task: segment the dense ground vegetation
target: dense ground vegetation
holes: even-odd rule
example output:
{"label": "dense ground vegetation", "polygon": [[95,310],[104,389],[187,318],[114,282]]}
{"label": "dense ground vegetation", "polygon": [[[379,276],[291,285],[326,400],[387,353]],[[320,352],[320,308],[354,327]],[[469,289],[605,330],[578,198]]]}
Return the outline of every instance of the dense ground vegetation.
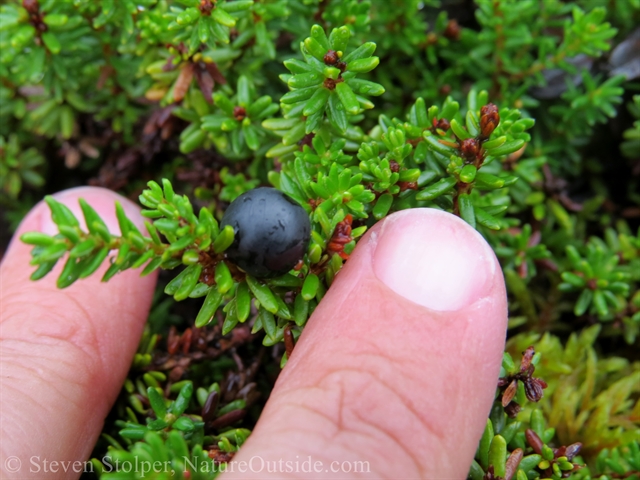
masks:
{"label": "dense ground vegetation", "polygon": [[[148,223],[143,233],[118,209],[121,236],[109,231],[90,205],[82,204],[87,231],[64,206],[48,198],[60,235],[27,234],[22,240],[34,245],[35,280],[47,274],[58,261],[66,263],[57,283],[62,289],[111,261],[106,278],[132,266],[165,270],[139,350],[95,452],[95,472],[105,469],[100,459],[171,459],[177,472],[189,470],[191,479],[213,478],[247,437],[274,380],[313,310],[366,229],[395,210],[430,206],[457,214],[483,234],[502,262],[510,299],[509,337],[495,403],[469,475],[474,479],[636,478],[640,476],[640,121],[640,1],[466,0],[121,0],[11,0],[0,6],[0,195],[5,230],[12,229],[37,200],[60,189],[85,184],[109,187],[143,203]],[[233,229],[218,225],[227,206],[242,193],[260,185],[273,185],[300,203],[311,217],[311,239],[303,260],[290,273],[267,279],[246,275],[223,255],[235,239]],[[210,471],[190,471],[185,455],[208,462]],[[110,471],[103,478],[130,478],[130,474]]]}

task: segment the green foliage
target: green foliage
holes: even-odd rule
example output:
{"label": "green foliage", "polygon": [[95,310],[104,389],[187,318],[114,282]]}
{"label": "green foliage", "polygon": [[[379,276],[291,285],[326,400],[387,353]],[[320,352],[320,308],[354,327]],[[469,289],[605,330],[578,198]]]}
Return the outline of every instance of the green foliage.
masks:
{"label": "green foliage", "polygon": [[100,478],[108,480],[114,480],[154,478],[167,478],[209,480],[217,477],[219,468],[202,448],[197,445],[191,449],[179,432],[173,430],[165,440],[155,432],[145,434],[143,441],[136,442],[126,450],[116,443],[110,447],[104,459],[104,463],[97,459],[91,460],[96,472],[100,473]]}
{"label": "green foliage", "polygon": [[601,452],[596,461],[596,472],[600,473],[600,478],[605,476],[609,477],[613,477],[617,475],[622,475],[628,478],[640,478],[640,444],[637,442],[632,442],[622,447],[617,447],[610,450],[606,449]]}
{"label": "green foliage", "polygon": [[221,151],[237,156],[247,157],[250,151],[254,152],[260,149],[265,140],[266,132],[260,125],[261,120],[272,115],[278,111],[278,106],[272,103],[271,97],[267,95],[257,98],[251,84],[246,76],[240,75],[237,84],[236,95],[230,99],[222,92],[215,94],[213,98],[216,105],[221,109],[220,113],[203,116],[201,129],[211,133],[216,145]]}
{"label": "green foliage", "polygon": [[16,199],[19,195],[24,185],[35,188],[42,187],[45,181],[40,171],[44,165],[44,158],[36,148],[30,148],[23,151],[16,135],[11,135],[7,141],[4,137],[0,137],[0,179],[0,189],[4,197],[10,199]]}
{"label": "green foliage", "polygon": [[573,312],[578,316],[583,314],[589,310],[601,319],[611,318],[613,313],[623,308],[622,299],[628,297],[630,289],[629,282],[631,275],[618,267],[619,258],[615,252],[608,251],[605,243],[597,238],[593,238],[586,246],[586,258],[582,258],[575,247],[567,245],[567,256],[571,265],[571,271],[562,272],[563,283],[558,288],[567,291],[581,291]]}
{"label": "green foliage", "polygon": [[[105,444],[106,454],[92,459],[93,469],[106,479],[132,478],[131,462],[137,465],[135,478],[148,478],[150,473],[157,478],[192,478],[213,479],[248,437],[251,431],[237,426],[255,399],[255,384],[237,379],[232,386],[228,381],[234,361],[221,351],[210,355],[205,368],[195,371],[195,377],[201,386],[196,388],[192,380],[174,381],[176,365],[153,363],[152,352],[157,349],[160,336],[150,331],[158,326],[157,310],[160,306],[155,304],[145,329],[129,375],[114,409],[119,413],[112,430],[105,430],[100,441]],[[179,347],[185,359],[192,354],[189,349],[194,338],[190,329],[181,336],[171,329],[168,340],[170,355]]]}
{"label": "green foliage", "polygon": [[591,127],[598,123],[604,123],[608,117],[616,117],[616,104],[621,103],[624,90],[620,85],[625,81],[624,77],[614,77],[600,83],[601,79],[592,77],[583,70],[582,75],[584,90],[570,85],[567,91],[562,98],[568,102],[566,106],[551,107],[550,112],[557,115],[568,135],[577,137],[585,128],[584,123]]}
{"label": "green foliage", "polygon": [[302,139],[303,135],[313,133],[326,119],[331,127],[344,135],[350,123],[349,118],[357,117],[364,109],[371,109],[374,105],[365,97],[383,95],[384,89],[381,85],[357,78],[357,74],[369,72],[378,66],[379,58],[372,55],[376,48],[376,43],[368,42],[347,53],[347,47],[350,37],[350,30],[345,26],[333,29],[328,37],[321,26],[315,24],[311,29],[311,35],[300,45],[304,61],[293,59],[284,62],[291,75],[280,75],[281,79],[286,82],[291,91],[280,99],[284,118],[294,119],[303,116],[304,122],[299,122],[283,136],[282,145],[286,147]]}
{"label": "green foliage", "polygon": [[[509,295],[511,338],[507,349],[515,356],[534,344],[537,353],[519,366],[506,354],[496,402],[470,474],[474,478],[559,478],[565,476],[632,478],[637,469],[638,389],[637,347],[640,330],[640,237],[638,231],[638,123],[615,117],[637,88],[632,79],[612,75],[607,53],[627,39],[640,20],[639,1],[474,0],[473,6],[432,1],[334,0],[99,0],[9,0],[0,7],[0,189],[12,224],[34,203],[29,187],[47,192],[90,180],[139,197],[147,221],[142,231],[116,206],[120,233],[111,232],[88,203],[81,201],[84,224],[52,197],[46,198],[59,234],[27,233],[22,239],[33,246],[34,279],[41,278],[64,261],[57,285],[64,288],[105,266],[103,280],[127,269],[178,271],[161,279],[162,289],[175,300],[200,299],[183,302],[178,314],[172,300],[157,299],[145,333],[107,439],[113,456],[169,460],[175,471],[183,471],[182,453],[208,461],[206,448],[214,444],[219,464],[227,461],[248,433],[236,423],[216,430],[201,410],[234,362],[220,352],[193,354],[197,341],[218,345],[236,339],[275,347],[275,365],[283,366],[306,323],[365,230],[394,211],[421,207],[438,208],[460,216],[484,235],[502,263]],[[303,206],[311,219],[311,241],[299,266],[281,277],[266,280],[249,277],[224,257],[234,239],[234,230],[218,228],[226,206],[243,192],[270,183]],[[91,146],[93,159],[71,172],[56,157]],[[245,408],[230,397],[217,406],[216,416]],[[162,350],[190,358],[185,366],[160,361]],[[627,106],[634,119],[640,118],[639,95]],[[214,471],[193,471],[190,478],[214,478]],[[632,352],[611,357],[624,340]],[[128,478],[125,473],[103,471],[106,478]],[[179,337],[171,327],[185,329]]]}
{"label": "green foliage", "polygon": [[197,295],[201,296],[207,293],[206,284],[198,283],[203,267],[198,263],[200,254],[220,255],[233,241],[233,231],[230,227],[220,230],[217,222],[206,208],[201,209],[199,216],[195,216],[190,200],[185,196],[179,196],[174,193],[170,182],[164,180],[162,189],[156,182],[149,182],[149,187],[140,197],[140,202],[148,208],[142,212],[145,217],[155,219],[152,223],[145,220],[145,227],[149,236],[143,236],[139,229],[126,215],[121,205],[116,203],[116,211],[120,232],[119,236],[110,233],[104,221],[91,206],[81,199],[80,203],[86,226],[86,231],[81,228],[78,220],[68,208],[51,197],[44,198],[51,210],[53,222],[58,226],[60,233],[53,236],[35,232],[24,234],[21,238],[23,242],[34,245],[31,264],[39,266],[31,278],[36,280],[49,273],[60,259],[68,252],[68,257],[57,282],[58,288],[66,288],[80,278],[84,278],[94,273],[107,258],[111,250],[118,250],[118,255],[110,259],[110,265],[101,279],[107,281],[120,271],[145,266],[140,275],[148,275],[158,268],[172,269],[181,264],[188,266],[164,289],[177,300],[185,300],[198,286]]}
{"label": "green foliage", "polygon": [[508,234],[501,234],[497,237],[501,240],[501,244],[495,247],[494,249],[499,258],[503,258],[505,262],[505,268],[518,271],[520,276],[528,280],[536,276],[537,272],[536,261],[547,259],[551,257],[551,253],[547,249],[545,245],[537,243],[540,239],[540,235],[533,235],[531,224],[526,224],[519,232],[514,235]]}
{"label": "green foliage", "polygon": [[633,99],[634,102],[628,105],[629,110],[637,120],[634,123],[633,127],[625,131],[624,134],[625,141],[621,145],[621,150],[624,156],[631,158],[637,158],[640,154],[640,95],[634,95]]}

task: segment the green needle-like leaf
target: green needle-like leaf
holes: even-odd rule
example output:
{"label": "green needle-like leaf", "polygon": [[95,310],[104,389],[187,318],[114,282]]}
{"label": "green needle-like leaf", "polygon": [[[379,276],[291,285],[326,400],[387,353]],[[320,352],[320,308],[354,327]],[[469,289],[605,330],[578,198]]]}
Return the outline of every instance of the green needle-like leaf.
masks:
{"label": "green needle-like leaf", "polygon": [[251,291],[263,307],[268,311],[275,314],[279,308],[278,302],[277,302],[273,293],[269,288],[269,287],[261,283],[252,277],[248,275],[246,280],[249,287]]}
{"label": "green needle-like leaf", "polygon": [[324,87],[316,88],[314,93],[306,103],[306,105],[303,111],[303,115],[308,116],[312,115],[319,111],[323,111],[326,105],[330,95],[331,91]]}
{"label": "green needle-like leaf", "polygon": [[360,110],[360,105],[355,95],[347,83],[342,82],[337,84],[335,90],[339,98],[347,113],[353,115],[357,114]]}

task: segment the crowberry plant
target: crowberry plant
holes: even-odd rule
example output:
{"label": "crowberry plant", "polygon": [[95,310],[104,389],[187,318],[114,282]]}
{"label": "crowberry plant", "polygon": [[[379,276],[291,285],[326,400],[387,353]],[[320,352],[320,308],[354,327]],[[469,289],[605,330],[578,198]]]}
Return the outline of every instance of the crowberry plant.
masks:
{"label": "crowberry plant", "polygon": [[[161,269],[161,285],[129,376],[96,450],[95,469],[104,478],[126,478],[127,473],[108,471],[97,457],[167,459],[192,478],[215,478],[217,467],[229,461],[247,438],[273,365],[283,368],[308,320],[366,230],[393,212],[416,207],[435,208],[456,214],[484,235],[501,262],[509,293],[510,331],[494,404],[469,474],[472,479],[635,478],[640,475],[638,334],[640,330],[640,172],[637,26],[640,22],[638,0],[596,1],[477,0],[473,2],[353,0],[8,0],[0,8],[0,199],[11,227],[43,195],[59,232],[52,235],[30,232],[21,239],[32,246],[32,278],[37,281],[62,264],[56,283],[63,289],[107,266],[104,282],[126,269],[139,269],[142,276]],[[146,222],[141,230],[115,205],[120,232],[111,231],[89,203],[81,200],[82,219],[47,194],[78,184],[101,185],[140,200]],[[284,202],[295,221],[283,229],[297,250],[278,261],[264,230]],[[263,215],[240,209],[247,198],[266,204]],[[183,458],[198,458],[212,468],[193,472]]]}

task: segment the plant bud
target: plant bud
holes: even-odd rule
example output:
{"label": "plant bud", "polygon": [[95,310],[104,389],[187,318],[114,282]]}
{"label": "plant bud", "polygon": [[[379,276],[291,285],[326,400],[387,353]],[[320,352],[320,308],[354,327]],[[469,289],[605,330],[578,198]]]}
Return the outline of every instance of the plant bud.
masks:
{"label": "plant bud", "polygon": [[509,418],[516,418],[516,417],[521,410],[521,409],[520,405],[516,402],[515,401],[511,401],[506,407],[504,407],[505,412]]}
{"label": "plant bud", "polygon": [[481,116],[480,121],[481,133],[484,138],[489,138],[499,123],[500,119],[497,106],[491,103],[486,105],[481,108]]}
{"label": "plant bud", "polygon": [[538,379],[534,378],[528,378],[523,381],[524,385],[525,393],[527,399],[533,402],[538,402],[543,396],[543,384]]}
{"label": "plant bud", "polygon": [[460,33],[461,29],[456,19],[451,19],[448,23],[446,28],[443,33],[446,38],[453,41],[456,41],[460,39]]}
{"label": "plant bud", "polygon": [[22,5],[29,13],[34,14],[32,13],[37,13],[39,10],[39,4],[37,0],[23,0]]}
{"label": "plant bud", "polygon": [[338,62],[339,58],[337,52],[333,50],[329,50],[324,56],[323,59],[325,64],[328,65],[334,65]]}
{"label": "plant bud", "polygon": [[209,16],[210,16],[212,11],[215,7],[215,3],[211,0],[201,0],[199,5],[198,8],[202,15]]}
{"label": "plant bud", "polygon": [[448,131],[450,127],[450,121],[445,118],[439,119],[439,120],[434,118],[432,122],[433,127],[444,131]]}
{"label": "plant bud", "polygon": [[460,144],[460,150],[463,156],[468,159],[475,159],[479,152],[479,146],[478,141],[474,138],[464,139]]}
{"label": "plant bud", "polygon": [[233,110],[233,114],[234,118],[238,121],[243,121],[246,116],[246,109],[243,107],[239,106],[235,106]]}

